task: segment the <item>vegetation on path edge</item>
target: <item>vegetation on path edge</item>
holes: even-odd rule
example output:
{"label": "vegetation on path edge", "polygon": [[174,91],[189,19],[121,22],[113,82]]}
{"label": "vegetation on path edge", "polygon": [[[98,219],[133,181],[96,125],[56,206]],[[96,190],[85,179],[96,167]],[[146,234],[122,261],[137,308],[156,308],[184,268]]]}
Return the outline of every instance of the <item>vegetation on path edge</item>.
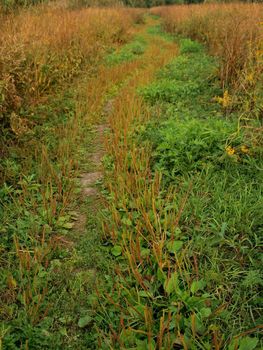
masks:
{"label": "vegetation on path edge", "polygon": [[[136,82],[137,95],[134,99],[134,83],[117,97],[115,109],[110,122],[112,132],[107,147],[109,156],[106,163],[106,182],[109,208],[106,223],[106,232],[113,243],[112,253],[118,262],[117,275],[114,282],[110,281],[103,314],[110,326],[110,342],[107,334],[101,348],[124,349],[261,349],[260,336],[262,328],[260,289],[262,285],[260,269],[261,264],[260,241],[262,222],[261,212],[262,204],[262,149],[258,143],[253,143],[244,130],[238,130],[235,112],[226,116],[220,105],[219,97],[223,94],[217,76],[218,62],[207,54],[201,44],[184,38],[180,43],[180,54],[157,73],[155,82],[140,87],[140,80]],[[169,42],[171,37],[163,35],[158,27],[148,29],[155,37],[159,34]]]}
{"label": "vegetation on path edge", "polygon": [[[40,88],[38,97],[45,98],[41,103],[23,99],[24,116],[14,120],[9,112],[13,107],[11,98],[4,99],[5,136],[9,143],[5,153],[2,179],[5,183],[0,192],[1,204],[5,210],[1,215],[1,235],[2,266],[0,349],[163,349],[207,349],[250,350],[262,348],[262,324],[260,291],[262,287],[260,241],[262,226],[262,145],[257,134],[258,118],[243,121],[239,116],[240,104],[231,103],[218,78],[221,57],[212,58],[202,44],[185,37],[174,37],[163,32],[158,18],[148,16],[143,20],[139,11],[125,13],[128,26],[119,18],[115,29],[104,35],[94,31],[94,39],[104,46],[99,54],[90,53],[91,61],[78,64],[77,72],[71,75],[71,66],[67,68],[70,76],[54,83],[54,87],[69,84],[53,101],[48,98],[48,93]],[[103,126],[104,152],[103,165],[104,179],[98,183],[102,196],[85,196],[76,178],[82,174],[97,171],[99,166],[96,155],[102,148],[96,125]],[[30,157],[23,157],[29,144],[33,150]],[[49,69],[56,71],[59,58]],[[46,84],[48,91],[54,91],[52,84]],[[105,32],[110,23],[103,19]],[[10,140],[9,128],[16,136]],[[23,109],[15,104],[16,114]],[[34,117],[30,119],[25,117],[30,111]],[[132,35],[133,41],[123,44]],[[140,22],[131,28],[132,21]],[[14,81],[3,80],[10,85]]]}

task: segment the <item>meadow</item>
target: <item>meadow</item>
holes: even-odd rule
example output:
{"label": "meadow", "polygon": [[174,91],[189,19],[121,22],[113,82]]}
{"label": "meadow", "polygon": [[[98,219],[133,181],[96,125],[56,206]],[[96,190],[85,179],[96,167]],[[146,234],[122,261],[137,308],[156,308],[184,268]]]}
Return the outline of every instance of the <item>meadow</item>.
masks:
{"label": "meadow", "polygon": [[258,350],[263,347],[262,296],[262,192],[263,44],[262,31],[263,5],[254,3],[217,3],[153,7],[149,10],[121,6],[80,8],[53,3],[37,5],[1,15],[0,32],[0,235],[0,349],[110,349],[165,350],[174,349],[195,350]]}

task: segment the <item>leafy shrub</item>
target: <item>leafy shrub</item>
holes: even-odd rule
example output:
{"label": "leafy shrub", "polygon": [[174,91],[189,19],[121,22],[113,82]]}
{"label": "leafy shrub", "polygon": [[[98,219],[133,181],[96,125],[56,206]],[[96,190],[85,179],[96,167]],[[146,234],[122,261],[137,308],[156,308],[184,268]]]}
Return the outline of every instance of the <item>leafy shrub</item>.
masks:
{"label": "leafy shrub", "polygon": [[156,168],[170,178],[175,178],[178,174],[182,174],[186,172],[191,173],[191,172],[200,171],[210,164],[213,165],[220,165],[224,156],[227,143],[229,137],[235,130],[235,125],[230,124],[223,120],[199,120],[182,118],[181,120],[169,120],[163,123],[159,129],[157,137],[158,145],[152,139],[154,150],[154,161]]}

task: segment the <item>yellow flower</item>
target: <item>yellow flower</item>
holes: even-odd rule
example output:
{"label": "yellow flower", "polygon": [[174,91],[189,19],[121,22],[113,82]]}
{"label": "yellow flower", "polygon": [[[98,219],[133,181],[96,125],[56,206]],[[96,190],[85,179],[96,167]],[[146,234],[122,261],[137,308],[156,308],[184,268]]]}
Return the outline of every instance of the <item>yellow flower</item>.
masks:
{"label": "yellow flower", "polygon": [[246,154],[249,154],[249,149],[246,145],[242,145],[240,149],[241,151],[242,152]]}
{"label": "yellow flower", "polygon": [[248,74],[246,78],[248,82],[253,83],[254,81],[254,75],[255,74],[252,73]]}
{"label": "yellow flower", "polygon": [[235,149],[230,146],[227,146],[225,150],[226,150],[227,154],[231,156],[232,155],[235,153]]}
{"label": "yellow flower", "polygon": [[231,101],[231,97],[228,92],[228,90],[227,90],[224,92],[222,104],[224,108],[228,107],[230,105]]}
{"label": "yellow flower", "polygon": [[17,283],[15,279],[14,280],[13,276],[9,276],[7,280],[9,288],[11,289],[15,289],[17,287]]}
{"label": "yellow flower", "polygon": [[222,104],[223,107],[226,108],[231,104],[231,96],[229,94],[228,90],[226,90],[223,95],[223,97],[215,97],[214,100],[221,104]]}

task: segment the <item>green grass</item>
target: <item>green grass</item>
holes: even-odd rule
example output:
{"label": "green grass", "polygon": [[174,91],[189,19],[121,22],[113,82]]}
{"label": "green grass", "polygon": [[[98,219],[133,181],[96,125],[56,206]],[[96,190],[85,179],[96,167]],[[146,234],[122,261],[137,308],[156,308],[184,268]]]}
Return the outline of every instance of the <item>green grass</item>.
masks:
{"label": "green grass", "polygon": [[[121,219],[116,228],[117,238],[112,249],[121,272],[115,277],[110,298],[105,298],[101,312],[106,320],[101,325],[108,341],[101,349],[112,347],[118,349],[169,349],[174,347],[192,349],[212,349],[217,346],[221,349],[261,349],[263,344],[260,335],[262,300],[259,295],[263,282],[261,270],[262,256],[259,250],[263,224],[261,212],[262,204],[262,170],[263,166],[262,151],[248,136],[245,129],[238,129],[238,121],[234,112],[228,116],[214,98],[222,95],[217,76],[218,63],[209,56],[201,45],[188,39],[180,41],[180,55],[158,73],[154,82],[137,92],[151,105],[152,119],[145,125],[135,125],[135,132],[130,137],[130,154],[137,149],[152,148],[151,162],[152,177],[136,180],[145,184],[139,198],[129,189],[118,203],[109,194],[108,201],[114,208]],[[125,180],[135,170],[131,164],[129,170],[120,177]],[[160,190],[156,184],[156,173],[162,173]],[[114,168],[113,164],[107,168],[110,174]],[[145,164],[137,164],[141,170]],[[165,263],[160,268],[160,261]]]}
{"label": "green grass", "polygon": [[[153,26],[149,26],[147,30],[147,33],[154,36],[158,36],[162,38],[167,41],[174,41],[174,36],[167,33],[162,30],[162,28],[161,24],[157,24]],[[157,19],[154,15],[153,18]]]}
{"label": "green grass", "polygon": [[[32,121],[31,132],[19,137],[19,140],[6,134],[8,156],[0,160],[1,180],[3,184],[0,190],[0,248],[1,254],[0,283],[0,307],[1,311],[0,342],[0,349],[77,349],[96,349],[99,341],[98,326],[104,322],[101,315],[95,313],[98,307],[98,290],[103,289],[100,285],[109,283],[109,291],[112,286],[112,255],[108,244],[102,244],[101,201],[93,199],[83,200],[76,178],[79,173],[96,171],[90,158],[96,150],[96,132],[91,121],[82,122],[87,113],[85,91],[87,82],[91,78],[89,71],[80,82],[76,80],[74,85],[60,87],[55,95],[30,109],[21,111],[21,117],[30,115]],[[144,53],[146,43],[142,37],[138,37],[126,46],[120,57],[111,59],[112,64],[118,64],[126,60],[126,52],[131,60]],[[119,86],[112,86],[105,97],[109,99],[117,93]],[[74,223],[79,220],[79,215],[87,222],[82,228],[74,228]],[[78,122],[82,127],[77,130]]]}
{"label": "green grass", "polygon": [[[37,124],[32,134],[20,139],[20,143],[9,147],[9,157],[2,160],[5,182],[0,191],[0,205],[5,210],[0,210],[1,254],[0,284],[1,294],[1,317],[0,338],[3,349],[73,349],[94,349],[97,343],[96,316],[94,312],[97,303],[96,290],[111,273],[111,255],[107,246],[101,245],[102,232],[100,212],[101,204],[99,200],[91,199],[83,200],[75,176],[80,172],[96,171],[87,154],[96,152],[96,135],[91,124],[86,124],[77,138],[69,139],[65,133],[64,139],[58,139],[57,130],[73,122],[76,110],[76,94],[80,93],[71,89],[52,98],[48,104],[40,105],[30,112]],[[63,167],[68,164],[57,158],[57,150],[64,142],[70,146],[70,154],[79,163],[78,170],[69,170],[68,176],[62,175]],[[63,199],[59,197],[59,192],[56,182],[56,176],[64,178],[62,183],[65,193],[69,192],[71,202],[64,211]],[[46,171],[35,152],[44,145],[49,159]],[[14,237],[16,237],[21,251],[28,252],[28,265],[15,253]],[[44,173],[48,179],[50,168],[54,177],[50,183],[50,190],[45,184]],[[48,197],[57,198],[55,213],[48,212],[52,203]],[[42,189],[46,190],[48,208],[44,205]],[[44,259],[33,260],[34,254],[43,255]],[[73,227],[74,223],[83,220],[81,227]],[[34,148],[27,148],[31,138],[34,143]],[[46,242],[41,242],[44,233]],[[92,317],[92,323],[87,320]],[[26,301],[25,294],[29,295]]]}
{"label": "green grass", "polygon": [[179,57],[158,73],[158,79],[151,85],[143,89],[142,93],[146,100],[153,103],[159,102],[163,104],[166,103],[171,104],[165,108],[177,109],[180,113],[184,104],[186,107],[184,113],[203,113],[209,108],[218,109],[212,102],[213,97],[221,92],[215,81],[216,77],[217,65],[214,59],[206,55],[203,48],[200,44],[189,44],[189,39],[181,40],[180,53]]}
{"label": "green grass", "polygon": [[[56,162],[56,175],[61,176],[61,168],[64,164],[62,158],[59,163],[55,157],[59,141],[56,132],[57,127],[61,128],[73,117],[75,109],[74,92],[69,94],[59,94],[45,105],[39,105],[34,111],[30,111],[33,119],[37,124],[32,133],[25,136],[8,148],[9,154],[8,158],[2,160],[1,165],[4,170],[4,177],[5,183],[0,192],[1,214],[1,247],[2,253],[1,280],[2,301],[1,305],[2,319],[1,339],[3,338],[3,347],[9,349],[16,349],[26,343],[26,339],[30,339],[29,344],[30,348],[47,348],[48,344],[54,342],[54,347],[58,347],[60,336],[56,332],[52,335],[46,336],[53,322],[51,318],[39,319],[34,316],[34,311],[44,314],[49,307],[49,299],[54,291],[53,285],[56,285],[56,269],[55,262],[63,252],[58,249],[54,249],[49,241],[52,234],[67,235],[69,230],[72,219],[70,214],[52,216],[49,208],[51,197],[57,197],[56,209],[58,213],[63,207],[55,179],[50,179],[50,189],[47,188],[43,176],[49,177],[48,168],[43,171],[43,166],[38,157],[42,147],[49,160],[45,165],[53,167]],[[24,258],[18,259],[14,242],[16,236],[20,251],[24,251]],[[69,176],[63,179],[61,185],[66,189],[72,181]],[[44,261],[38,260],[34,261],[32,257],[37,251],[44,256]],[[43,191],[46,191],[47,206],[44,206]],[[26,254],[28,254],[28,268],[25,267]],[[42,234],[45,234],[45,243],[41,243]],[[25,295],[31,291],[32,295],[25,299]],[[38,301],[41,295],[45,297],[42,302]],[[51,263],[45,266],[45,260]]]}
{"label": "green grass", "polygon": [[[227,117],[221,112],[212,100],[220,92],[216,79],[216,62],[206,55],[201,45],[186,39],[181,42],[180,56],[173,62],[159,73],[157,81],[142,91],[145,98],[153,104],[161,104],[166,111],[164,120],[150,122],[141,137],[151,143],[153,149],[152,168],[163,173],[163,187],[175,186],[179,189],[177,201],[181,201],[190,183],[191,187],[180,222],[182,234],[177,238],[190,245],[188,256],[194,255],[198,256],[199,278],[206,282],[204,290],[213,300],[211,309],[213,313],[217,307],[224,305],[222,313],[217,315],[216,319],[210,315],[206,325],[215,323],[221,329],[225,341],[235,335],[259,325],[262,323],[261,311],[262,303],[258,294],[263,284],[262,274],[260,270],[262,259],[259,249],[263,225],[261,211],[263,203],[261,178],[263,165],[262,152],[242,131],[237,132],[237,121],[234,114]],[[232,156],[226,152],[226,146],[230,146],[236,151]],[[248,153],[241,152],[244,146],[248,149]],[[194,273],[189,269],[188,274]]]}
{"label": "green grass", "polygon": [[128,62],[133,60],[137,57],[143,54],[147,46],[147,42],[143,36],[137,35],[135,39],[131,42],[123,46],[119,49],[108,55],[105,59],[106,64],[112,65],[116,65],[121,63],[124,62]]}
{"label": "green grass", "polygon": [[[217,341],[221,350],[259,350],[263,346],[258,327],[262,323],[260,290],[263,284],[261,269],[262,259],[259,249],[263,226],[262,217],[262,150],[247,134],[246,129],[239,129],[235,111],[228,116],[213,97],[222,95],[217,76],[218,62],[209,56],[201,45],[188,39],[180,41],[180,54],[157,74],[154,82],[138,91],[150,108],[152,115],[148,123],[135,125],[132,133],[127,137],[127,174],[121,174],[119,180],[132,179],[131,174],[145,170],[146,164],[132,163],[132,151],[151,148],[150,171],[146,177],[137,176],[137,182],[132,184],[140,189],[135,195],[132,191],[111,195],[107,189],[101,188],[108,205],[104,209],[100,201],[82,200],[75,179],[78,170],[68,163],[67,144],[72,159],[78,160],[82,172],[95,170],[87,155],[87,150],[92,154],[97,146],[91,125],[84,125],[81,134],[68,139],[67,128],[75,125],[77,91],[70,89],[25,114],[31,113],[36,124],[32,133],[9,146],[9,157],[1,161],[5,183],[0,192],[1,205],[4,210],[0,210],[0,246],[2,267],[0,271],[1,303],[0,349],[100,349],[166,350],[170,348],[213,349]],[[134,59],[143,54],[147,45],[145,37],[137,37],[135,41],[105,58],[106,64],[114,65]],[[173,39],[162,33],[160,25],[148,28],[148,35],[160,35],[167,40]],[[105,157],[105,169],[108,176],[116,170],[113,159]],[[80,228],[72,229],[78,213],[88,221]],[[102,231],[102,220],[110,232],[116,230],[116,237],[111,241]],[[113,86],[108,97],[117,95],[119,87]],[[64,194],[70,192],[70,200],[65,209]],[[65,151],[58,156],[58,147]],[[38,162],[41,153],[43,163]],[[61,244],[56,244],[55,235]],[[58,211],[52,215],[52,208]],[[162,174],[160,182],[157,174]]]}

